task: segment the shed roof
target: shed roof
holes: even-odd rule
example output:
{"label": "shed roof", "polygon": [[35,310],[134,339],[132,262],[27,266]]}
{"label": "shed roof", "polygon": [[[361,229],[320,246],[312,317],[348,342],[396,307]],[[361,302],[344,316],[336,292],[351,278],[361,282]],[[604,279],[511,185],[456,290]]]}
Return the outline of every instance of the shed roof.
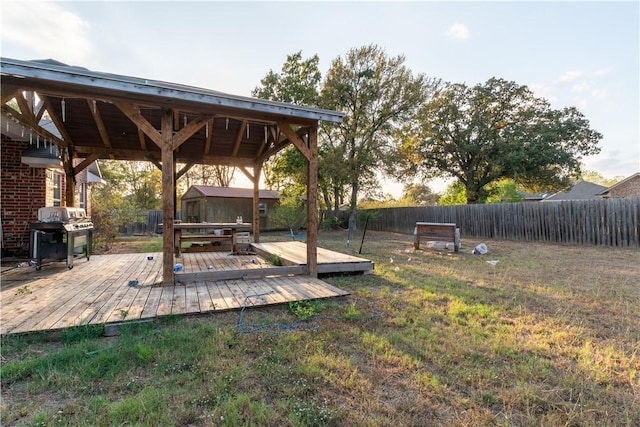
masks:
{"label": "shed roof", "polygon": [[[212,186],[198,185],[194,185],[190,187],[206,197],[235,198],[242,198],[253,199],[253,189],[225,187]],[[280,196],[278,192],[274,190],[261,189],[259,192],[259,199],[280,199]]]}

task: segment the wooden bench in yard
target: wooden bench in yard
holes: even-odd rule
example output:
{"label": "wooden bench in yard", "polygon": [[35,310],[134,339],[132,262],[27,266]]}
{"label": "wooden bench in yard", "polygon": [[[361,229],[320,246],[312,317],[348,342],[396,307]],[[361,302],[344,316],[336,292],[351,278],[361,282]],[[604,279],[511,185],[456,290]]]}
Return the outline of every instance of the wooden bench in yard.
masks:
{"label": "wooden bench in yard", "polygon": [[455,223],[442,223],[420,222],[416,222],[416,226],[414,232],[414,249],[419,249],[421,240],[426,241],[445,242],[454,244],[454,252],[458,252],[460,245],[460,232]]}

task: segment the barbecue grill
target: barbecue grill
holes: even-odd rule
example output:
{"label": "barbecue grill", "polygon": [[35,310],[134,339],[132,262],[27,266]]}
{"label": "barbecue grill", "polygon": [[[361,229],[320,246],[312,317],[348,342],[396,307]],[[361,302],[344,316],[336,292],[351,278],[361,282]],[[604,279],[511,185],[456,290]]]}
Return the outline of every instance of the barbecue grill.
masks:
{"label": "barbecue grill", "polygon": [[73,260],[76,255],[80,255],[84,252],[88,261],[91,254],[93,224],[88,216],[83,208],[64,207],[43,207],[38,210],[38,221],[31,224],[30,245],[32,258],[36,259],[36,269],[40,270],[43,260],[65,260],[68,268],[73,268]]}

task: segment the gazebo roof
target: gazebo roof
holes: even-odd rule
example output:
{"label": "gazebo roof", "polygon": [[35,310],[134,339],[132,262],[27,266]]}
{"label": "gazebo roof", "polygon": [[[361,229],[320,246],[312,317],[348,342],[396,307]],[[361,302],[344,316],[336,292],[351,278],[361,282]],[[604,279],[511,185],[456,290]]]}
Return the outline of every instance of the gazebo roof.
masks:
{"label": "gazebo roof", "polygon": [[[161,158],[159,145],[151,140],[144,126],[149,125],[156,130],[160,129],[162,111],[169,109],[173,112],[173,131],[179,137],[181,130],[188,127],[188,135],[174,152],[175,161],[185,163],[200,163],[250,167],[262,161],[288,144],[290,139],[281,131],[280,126],[285,123],[301,136],[308,126],[317,125],[318,121],[342,122],[343,113],[227,94],[211,90],[178,84],[120,75],[91,71],[81,67],[69,66],[54,60],[27,61],[1,58],[2,110],[26,127],[36,130],[44,138],[48,137],[59,145],[70,147],[74,157],[157,161]],[[51,133],[45,128],[37,129],[44,113],[43,107],[60,132]],[[16,99],[19,112],[6,104],[12,99]],[[33,98],[29,92],[36,92]]]}

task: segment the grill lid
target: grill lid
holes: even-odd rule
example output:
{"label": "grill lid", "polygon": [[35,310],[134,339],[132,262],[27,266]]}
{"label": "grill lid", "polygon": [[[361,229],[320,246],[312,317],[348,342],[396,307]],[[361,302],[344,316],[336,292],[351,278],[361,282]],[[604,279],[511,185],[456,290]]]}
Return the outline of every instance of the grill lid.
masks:
{"label": "grill lid", "polygon": [[76,221],[88,221],[85,210],[83,208],[69,207],[43,207],[38,209],[38,220],[42,222],[61,222],[66,223]]}

